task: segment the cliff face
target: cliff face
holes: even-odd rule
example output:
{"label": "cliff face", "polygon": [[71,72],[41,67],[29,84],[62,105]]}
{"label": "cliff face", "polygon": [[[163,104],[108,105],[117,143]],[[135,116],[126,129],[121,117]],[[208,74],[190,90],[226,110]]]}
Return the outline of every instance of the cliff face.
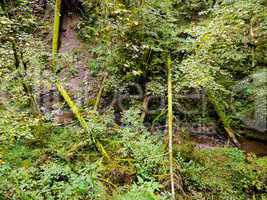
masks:
{"label": "cliff face", "polygon": [[63,14],[72,13],[80,13],[82,9],[82,3],[78,0],[63,0],[62,3],[62,12]]}
{"label": "cliff face", "polygon": [[[43,17],[44,15],[47,19],[48,18],[53,16],[53,9],[49,3],[48,0],[32,0],[31,4],[32,8],[32,11],[35,16]],[[61,13],[63,15],[65,15],[69,13],[73,13],[80,14],[83,9],[82,8],[82,3],[78,0],[62,0]],[[0,5],[2,6],[2,4],[0,1]]]}

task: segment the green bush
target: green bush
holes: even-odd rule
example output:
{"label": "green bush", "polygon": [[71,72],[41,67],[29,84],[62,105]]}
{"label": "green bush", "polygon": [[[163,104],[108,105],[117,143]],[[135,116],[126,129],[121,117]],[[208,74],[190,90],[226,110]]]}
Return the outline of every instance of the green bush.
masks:
{"label": "green bush", "polygon": [[97,175],[98,170],[96,170],[97,164],[92,164],[85,166],[77,171],[73,171],[68,165],[63,165],[59,163],[53,163],[48,163],[44,165],[37,168],[33,167],[28,167],[14,168],[6,164],[0,166],[1,173],[1,177],[0,192],[3,199],[50,199],[103,199],[105,196],[104,192],[104,188],[101,184],[97,179],[98,173]]}

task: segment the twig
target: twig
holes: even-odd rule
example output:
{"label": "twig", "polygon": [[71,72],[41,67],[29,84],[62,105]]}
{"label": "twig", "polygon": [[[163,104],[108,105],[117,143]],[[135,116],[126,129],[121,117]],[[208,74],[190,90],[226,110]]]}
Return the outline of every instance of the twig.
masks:
{"label": "twig", "polygon": [[93,111],[96,112],[101,99],[102,94],[104,87],[104,85],[108,75],[106,74],[108,73],[105,73],[103,78],[102,81],[101,86],[98,93],[96,101],[94,107]]}
{"label": "twig", "polygon": [[234,132],[230,125],[229,120],[229,119],[224,112],[221,107],[218,101],[217,101],[215,96],[211,90],[208,90],[207,93],[208,97],[210,101],[213,105],[217,114],[221,121],[228,136],[231,141],[238,147],[240,147],[240,145],[238,141],[235,136]]}
{"label": "twig", "polygon": [[106,183],[110,185],[117,191],[118,191],[118,187],[116,185],[105,179],[99,178],[100,177],[96,178],[98,180]]}

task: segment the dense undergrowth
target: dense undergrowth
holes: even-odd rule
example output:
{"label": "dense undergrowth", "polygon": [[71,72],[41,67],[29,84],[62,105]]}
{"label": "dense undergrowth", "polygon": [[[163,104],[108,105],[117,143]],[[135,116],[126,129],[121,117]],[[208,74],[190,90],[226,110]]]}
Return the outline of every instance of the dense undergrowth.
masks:
{"label": "dense undergrowth", "polygon": [[[164,136],[159,132],[152,135],[137,121],[140,117],[137,111],[131,110],[124,114],[124,128],[117,128],[107,125],[96,125],[90,129],[100,134],[112,160],[108,161],[101,159],[95,149],[88,146],[75,152],[71,151],[85,136],[82,130],[73,124],[66,127],[52,127],[52,134],[44,139],[42,144],[32,144],[30,140],[18,141],[12,145],[1,145],[1,158],[0,199],[7,199],[123,199],[128,200],[137,198],[146,200],[155,199],[169,199],[169,185],[168,166],[166,150],[166,144],[162,143]],[[235,148],[197,149],[191,142],[184,140],[182,145],[175,145],[175,162],[176,174],[175,181],[178,193],[181,199],[237,199],[265,199],[267,194],[267,167],[266,158],[258,158],[252,155],[246,155],[241,151]]]}
{"label": "dense undergrowth", "polygon": [[[159,132],[151,135],[140,122],[140,113],[135,110],[130,110],[124,114],[123,120],[124,128],[115,128],[110,125],[110,116],[104,116],[107,121],[106,125],[96,123],[90,130],[100,134],[112,160],[106,161],[100,158],[94,148],[85,147],[76,152],[71,151],[85,136],[81,129],[73,124],[66,127],[53,127],[51,135],[42,140],[43,144],[32,144],[30,140],[20,140],[11,145],[1,145],[1,182],[0,191],[2,199],[126,199],[168,199],[168,189],[169,181],[167,156],[165,152],[166,144],[162,143],[163,135]],[[175,145],[175,159],[177,175],[176,179],[177,189],[183,199],[266,199],[266,185],[267,175],[266,158],[257,158],[252,155],[245,156],[243,152],[235,148],[197,149],[188,141],[183,141],[183,145]]]}
{"label": "dense undergrowth", "polygon": [[[88,99],[79,105],[89,130],[83,130],[75,119],[71,119],[71,123],[54,123],[54,109],[59,107],[64,111],[70,112],[67,104],[61,101],[51,105],[50,110],[42,110],[42,96],[45,91],[54,91],[54,83],[55,75],[50,71],[51,63],[50,49],[51,43],[51,24],[54,6],[54,1],[5,0],[0,2],[0,82],[0,199],[28,200],[33,199],[56,199],[125,200],[138,199],[142,200],[171,199],[167,143],[165,126],[166,120],[166,57],[171,56],[173,69],[174,123],[179,127],[174,134],[174,155],[175,187],[177,199],[238,200],[254,199],[267,200],[267,158],[245,153],[231,146],[208,149],[199,149],[189,140],[190,128],[195,124],[206,126],[211,123],[215,124],[217,133],[225,136],[229,131],[238,137],[248,133],[252,137],[266,141],[266,55],[266,4],[265,0],[217,1],[192,0],[188,1],[172,0],[120,1],[84,0],[77,4],[81,21],[75,28],[91,56],[87,67],[96,75],[108,72],[107,80],[103,84],[104,89],[98,112],[91,112],[97,99]],[[59,56],[58,71],[67,68],[70,75],[76,73],[74,64],[83,50],[78,50]],[[101,142],[109,155],[110,160],[103,158],[91,139],[91,135]],[[73,97],[78,94],[69,94]]]}

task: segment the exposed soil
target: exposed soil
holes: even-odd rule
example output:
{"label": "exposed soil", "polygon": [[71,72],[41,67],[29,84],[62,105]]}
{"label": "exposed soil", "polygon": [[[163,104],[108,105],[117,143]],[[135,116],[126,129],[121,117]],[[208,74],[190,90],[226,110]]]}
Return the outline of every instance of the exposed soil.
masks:
{"label": "exposed soil", "polygon": [[80,21],[80,16],[79,16],[76,14],[68,14],[63,17],[62,24],[62,31],[61,33],[59,53],[66,53],[72,51],[72,50],[82,48],[83,45],[82,44],[78,38],[75,30],[77,26]]}
{"label": "exposed soil", "polygon": [[[61,56],[67,60],[62,69],[59,75],[62,82],[72,98],[78,106],[82,106],[86,105],[89,99],[95,99],[98,89],[98,84],[96,79],[92,75],[90,71],[87,67],[89,61],[91,56],[80,40],[76,32],[76,28],[80,21],[80,17],[76,14],[69,14],[64,16],[63,20],[61,38],[61,44],[59,50]],[[64,115],[67,113],[61,112],[60,115]],[[57,115],[55,119],[59,118]]]}
{"label": "exposed soil", "polygon": [[[91,55],[80,40],[76,31],[78,25],[80,21],[80,16],[76,13],[66,13],[63,18],[62,21],[59,49],[59,55],[58,64],[60,69],[58,70],[60,71],[58,75],[61,81],[61,83],[71,97],[74,102],[80,107],[86,106],[91,99],[95,99],[97,93],[99,89],[98,83],[95,77],[93,77],[90,71],[87,66],[91,58]],[[43,92],[42,90],[44,100],[42,99],[41,107],[45,115],[50,115],[52,114],[51,119],[57,124],[65,124],[69,123],[73,121],[74,117],[68,107],[69,106],[64,105],[64,101],[63,98],[60,98],[58,93],[54,87],[48,91],[45,88]]]}

